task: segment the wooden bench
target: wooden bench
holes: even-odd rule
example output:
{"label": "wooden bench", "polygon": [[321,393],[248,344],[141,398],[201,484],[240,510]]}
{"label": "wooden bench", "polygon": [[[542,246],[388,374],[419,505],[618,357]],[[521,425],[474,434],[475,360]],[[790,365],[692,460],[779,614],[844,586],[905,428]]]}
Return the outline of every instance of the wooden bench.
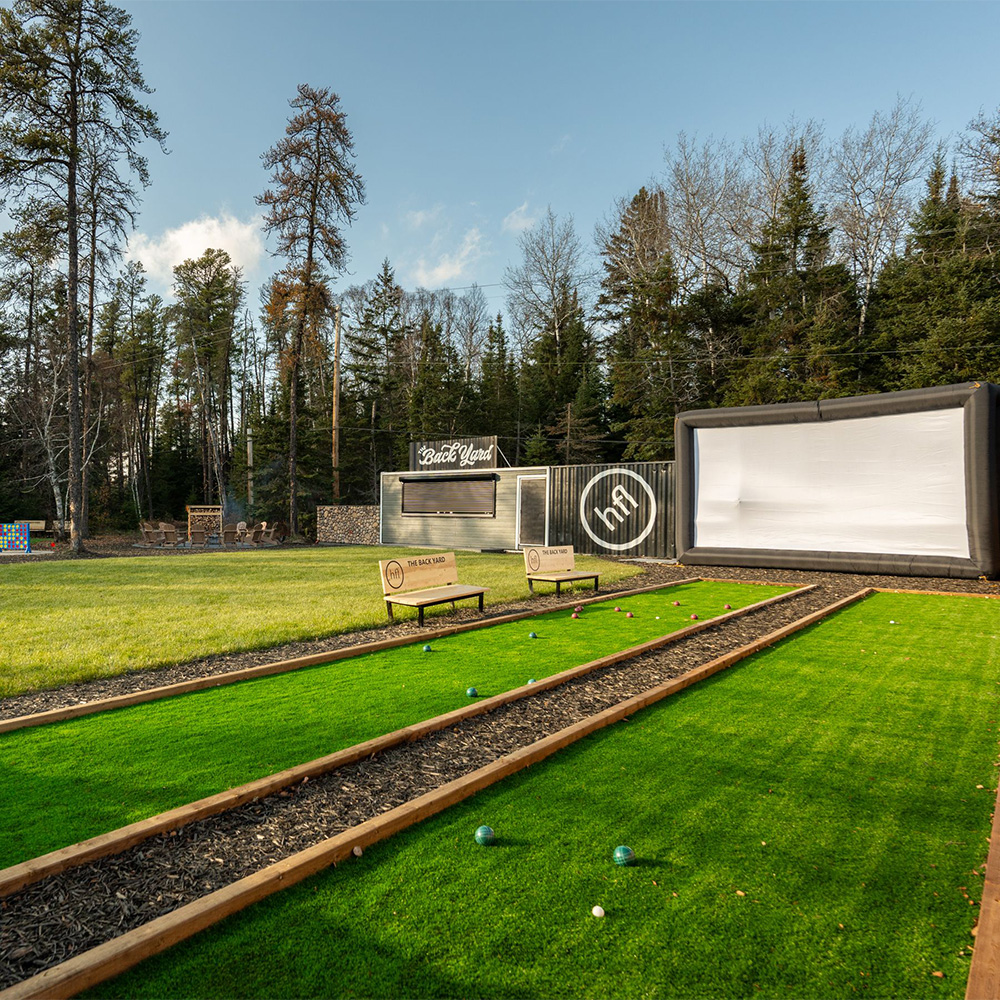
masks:
{"label": "wooden bench", "polygon": [[575,570],[575,561],[573,546],[560,547],[529,547],[524,549],[525,570],[530,591],[534,593],[533,584],[538,581],[555,583],[557,596],[563,583],[592,579],[594,583],[594,591],[598,591],[599,573]]}
{"label": "wooden bench", "polygon": [[392,604],[414,607],[418,609],[418,625],[423,626],[425,607],[446,603],[454,605],[456,600],[478,597],[480,612],[484,607],[484,594],[490,588],[458,585],[456,561],[453,552],[378,561],[389,620],[393,619]]}

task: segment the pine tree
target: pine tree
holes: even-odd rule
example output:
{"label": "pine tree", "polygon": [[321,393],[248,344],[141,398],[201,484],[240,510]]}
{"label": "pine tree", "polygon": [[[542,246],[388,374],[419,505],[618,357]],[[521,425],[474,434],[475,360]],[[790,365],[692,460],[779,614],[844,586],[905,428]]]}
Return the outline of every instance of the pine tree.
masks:
{"label": "pine tree", "polygon": [[595,315],[610,327],[606,348],[611,394],[611,429],[622,434],[626,443],[623,456],[646,460],[672,457],[672,419],[691,399],[691,345],[678,321],[677,280],[670,251],[665,194],[661,191],[648,192],[644,186],[620,211],[616,229],[605,234],[601,245],[604,273]]}
{"label": "pine tree", "polygon": [[516,463],[521,440],[520,405],[517,370],[514,357],[509,348],[501,314],[498,313],[494,321],[488,327],[486,348],[482,357],[477,395],[479,407],[473,430],[480,435],[497,435],[500,448],[510,460]]}
{"label": "pine tree", "polygon": [[289,522],[292,533],[298,533],[298,441],[301,368],[309,336],[316,339],[331,306],[323,263],[336,275],[346,267],[347,249],[340,227],[353,221],[357,206],[364,202],[364,184],[354,164],[354,143],[336,94],[325,88],[316,89],[302,83],[290,104],[296,113],[288,120],[284,138],[261,156],[266,170],[272,170],[272,187],[256,199],[267,211],[264,222],[265,231],[277,235],[279,253],[288,260],[290,287],[296,297],[295,316],[285,364],[289,390]]}
{"label": "pine tree", "polygon": [[805,149],[800,145],[792,155],[787,185],[775,218],[764,225],[759,241],[753,245],[754,263],[747,281],[746,292],[754,319],[746,334],[744,347],[749,357],[728,390],[730,402],[739,404],[779,402],[850,394],[858,385],[856,332],[858,328],[857,290],[847,268],[831,260],[830,240],[831,228],[826,225],[824,212],[814,206],[809,185]]}
{"label": "pine tree", "polygon": [[352,443],[349,460],[359,462],[365,470],[363,478],[365,502],[377,502],[379,494],[379,477],[382,471],[405,468],[408,463],[408,412],[405,380],[400,358],[406,330],[403,312],[403,289],[397,284],[391,263],[386,258],[378,275],[365,289],[360,309],[347,330],[348,359],[345,367],[354,413],[348,418],[348,408],[344,407],[346,430]]}
{"label": "pine tree", "polygon": [[216,502],[225,504],[229,493],[229,473],[233,436],[232,386],[238,351],[234,335],[237,317],[245,294],[241,273],[224,250],[208,249],[199,259],[185,261],[174,268],[176,302],[171,312],[177,349],[177,374],[185,378],[195,401],[203,436],[203,474],[202,495],[197,502]]}
{"label": "pine tree", "polygon": [[926,195],[914,214],[906,252],[888,263],[880,276],[873,305],[878,335],[876,346],[881,359],[880,380],[886,389],[916,388],[977,379],[995,381],[1000,379],[1000,255],[993,253],[988,233],[997,224],[992,207],[974,199],[962,199],[954,173],[945,189],[943,158],[937,157],[928,178]]}

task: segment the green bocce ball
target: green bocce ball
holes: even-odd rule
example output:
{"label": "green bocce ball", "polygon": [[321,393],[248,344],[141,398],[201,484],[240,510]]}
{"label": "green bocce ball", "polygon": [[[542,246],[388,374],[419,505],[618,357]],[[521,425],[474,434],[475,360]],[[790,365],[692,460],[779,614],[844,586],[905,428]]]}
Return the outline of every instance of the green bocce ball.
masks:
{"label": "green bocce ball", "polygon": [[636,862],[636,855],[630,847],[623,845],[616,847],[613,853],[614,862],[618,865],[625,866],[633,866]]}
{"label": "green bocce ball", "polygon": [[487,825],[482,825],[475,830],[475,839],[477,843],[482,846],[488,846],[493,844],[495,840],[495,833],[493,829]]}
{"label": "green bocce ball", "polygon": [[466,692],[467,697],[474,698],[478,696],[478,690],[474,687],[469,687]]}

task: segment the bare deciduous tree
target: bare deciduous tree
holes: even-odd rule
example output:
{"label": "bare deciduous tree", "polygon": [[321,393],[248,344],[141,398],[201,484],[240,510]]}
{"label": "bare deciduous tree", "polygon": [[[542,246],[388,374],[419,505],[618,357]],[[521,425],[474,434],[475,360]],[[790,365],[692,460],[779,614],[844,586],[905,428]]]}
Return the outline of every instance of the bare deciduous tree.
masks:
{"label": "bare deciduous tree", "polygon": [[507,291],[507,303],[522,350],[545,330],[550,331],[558,346],[564,328],[578,308],[564,292],[581,288],[589,278],[584,271],[583,249],[575,231],[572,216],[561,222],[550,207],[543,218],[531,229],[523,233],[517,241],[523,258],[519,265],[505,269],[503,281]]}
{"label": "bare deciduous tree", "polygon": [[829,218],[837,227],[844,256],[857,282],[861,303],[858,335],[864,337],[869,302],[877,274],[886,261],[900,246],[914,204],[908,193],[912,183],[924,174],[932,144],[933,126],[923,115],[919,105],[900,97],[888,112],[876,111],[864,129],[848,128],[833,149],[830,181],[833,200]]}
{"label": "bare deciduous tree", "polygon": [[673,257],[682,289],[689,292],[715,283],[731,289],[745,268],[747,259],[749,186],[742,162],[730,143],[710,137],[700,143],[682,132],[678,137],[675,151],[668,157],[666,170],[668,211],[673,234]]}

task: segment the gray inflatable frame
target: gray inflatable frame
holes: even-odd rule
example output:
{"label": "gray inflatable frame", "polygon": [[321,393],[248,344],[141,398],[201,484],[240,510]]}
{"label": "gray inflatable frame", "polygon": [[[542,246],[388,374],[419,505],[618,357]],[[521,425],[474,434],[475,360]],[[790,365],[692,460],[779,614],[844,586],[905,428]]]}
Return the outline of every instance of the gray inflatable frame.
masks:
{"label": "gray inflatable frame", "polygon": [[[998,503],[997,413],[1000,387],[987,382],[968,382],[957,385],[809,402],[687,411],[678,414],[675,423],[676,470],[676,533],[678,560],[682,564],[806,569],[859,573],[965,578],[994,577],[1000,573],[1000,513]],[[966,510],[970,558],[900,554],[698,547],[693,545],[695,497],[694,429],[703,428],[811,422],[876,416],[958,407],[964,408]]]}

